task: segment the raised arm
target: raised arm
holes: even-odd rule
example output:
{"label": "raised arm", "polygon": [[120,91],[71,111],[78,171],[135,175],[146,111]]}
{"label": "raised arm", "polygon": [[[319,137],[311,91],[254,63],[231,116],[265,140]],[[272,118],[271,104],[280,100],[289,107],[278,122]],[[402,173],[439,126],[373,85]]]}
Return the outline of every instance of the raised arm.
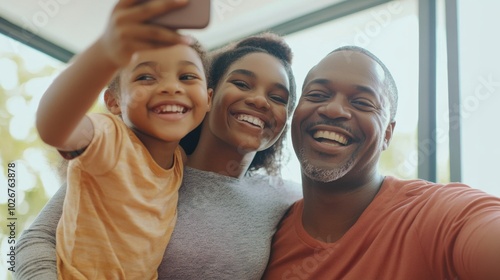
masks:
{"label": "raised arm", "polygon": [[49,201],[28,229],[23,231],[16,244],[16,268],[13,274],[14,279],[29,279],[52,280],[57,279],[56,252],[56,231],[58,223],[62,213],[62,208],[66,191],[66,185],[63,185]]}
{"label": "raised arm", "polygon": [[93,128],[91,123],[85,115],[97,98],[102,90],[120,67],[127,65],[134,53],[139,51],[157,48],[180,43],[189,43],[188,39],[167,28],[145,23],[150,19],[186,4],[187,0],[167,0],[145,1],[139,4],[137,0],[120,0],[114,8],[105,32],[91,46],[76,57],[65,70],[55,80],[42,97],[37,113],[36,125],[41,139],[48,144],[62,150],[78,150],[88,146],[93,135]]}

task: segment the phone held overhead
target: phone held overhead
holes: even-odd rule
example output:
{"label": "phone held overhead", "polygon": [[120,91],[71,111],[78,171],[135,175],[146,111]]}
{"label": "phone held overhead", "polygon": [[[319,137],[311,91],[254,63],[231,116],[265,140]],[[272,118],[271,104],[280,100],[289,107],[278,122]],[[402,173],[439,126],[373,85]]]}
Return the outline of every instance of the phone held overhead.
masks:
{"label": "phone held overhead", "polygon": [[183,7],[158,17],[152,20],[151,22],[157,24],[170,28],[175,29],[202,29],[208,26],[210,19],[210,0],[189,0],[187,5]]}

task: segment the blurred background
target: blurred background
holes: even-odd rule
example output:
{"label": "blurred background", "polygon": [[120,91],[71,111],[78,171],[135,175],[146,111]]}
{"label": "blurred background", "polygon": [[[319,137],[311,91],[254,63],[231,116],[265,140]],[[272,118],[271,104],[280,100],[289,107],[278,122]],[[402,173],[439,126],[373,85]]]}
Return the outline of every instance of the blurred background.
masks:
{"label": "blurred background", "polygon": [[[368,49],[380,58],[392,72],[399,89],[399,104],[396,129],[390,148],[384,153],[380,168],[385,174],[405,178],[420,178],[440,182],[460,181],[500,197],[498,175],[500,152],[500,114],[498,110],[500,103],[500,38],[498,34],[500,2],[492,0],[469,1],[465,0],[398,0],[321,0],[317,1],[295,0],[212,0],[211,22],[208,28],[196,31],[186,30],[181,32],[194,35],[210,50],[237,39],[264,31],[273,31],[284,36],[294,52],[293,66],[299,90],[308,70],[329,52],[343,45],[357,45]],[[34,128],[35,114],[40,98],[50,83],[65,66],[70,58],[92,43],[103,30],[115,0],[86,1],[66,0],[0,0],[0,165],[0,279],[11,279],[8,260],[10,230],[8,226],[8,163],[16,163],[15,209],[16,237],[31,223],[50,197],[56,192],[62,182],[58,175],[61,160],[55,150],[41,143]],[[281,173],[284,178],[300,182],[300,167],[288,141],[289,161]],[[98,101],[93,110],[104,111],[102,101]]]}

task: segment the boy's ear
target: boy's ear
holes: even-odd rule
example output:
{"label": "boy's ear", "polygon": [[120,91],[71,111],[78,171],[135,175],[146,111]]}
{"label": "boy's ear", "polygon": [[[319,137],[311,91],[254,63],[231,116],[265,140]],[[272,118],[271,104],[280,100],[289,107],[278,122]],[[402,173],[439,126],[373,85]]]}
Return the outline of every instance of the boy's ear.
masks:
{"label": "boy's ear", "polygon": [[115,115],[120,115],[121,113],[121,111],[119,99],[116,98],[115,94],[108,89],[107,88],[104,94],[104,100],[108,111]]}
{"label": "boy's ear", "polygon": [[213,89],[209,88],[208,87],[207,93],[208,99],[208,103],[207,103],[208,105],[207,112],[210,112],[212,107],[212,101],[213,93]]}

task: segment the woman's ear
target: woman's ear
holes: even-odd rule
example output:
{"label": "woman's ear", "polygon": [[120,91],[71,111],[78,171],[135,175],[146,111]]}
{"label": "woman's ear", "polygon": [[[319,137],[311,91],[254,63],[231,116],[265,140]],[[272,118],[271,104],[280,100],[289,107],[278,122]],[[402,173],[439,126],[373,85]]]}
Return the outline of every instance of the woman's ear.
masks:
{"label": "woman's ear", "polygon": [[212,101],[213,93],[213,89],[209,88],[207,90],[208,101],[207,105],[208,104],[207,112],[210,112],[212,107]]}
{"label": "woman's ear", "polygon": [[104,100],[108,111],[115,115],[119,115],[121,114],[120,101],[112,91],[108,89],[106,89],[104,96]]}

